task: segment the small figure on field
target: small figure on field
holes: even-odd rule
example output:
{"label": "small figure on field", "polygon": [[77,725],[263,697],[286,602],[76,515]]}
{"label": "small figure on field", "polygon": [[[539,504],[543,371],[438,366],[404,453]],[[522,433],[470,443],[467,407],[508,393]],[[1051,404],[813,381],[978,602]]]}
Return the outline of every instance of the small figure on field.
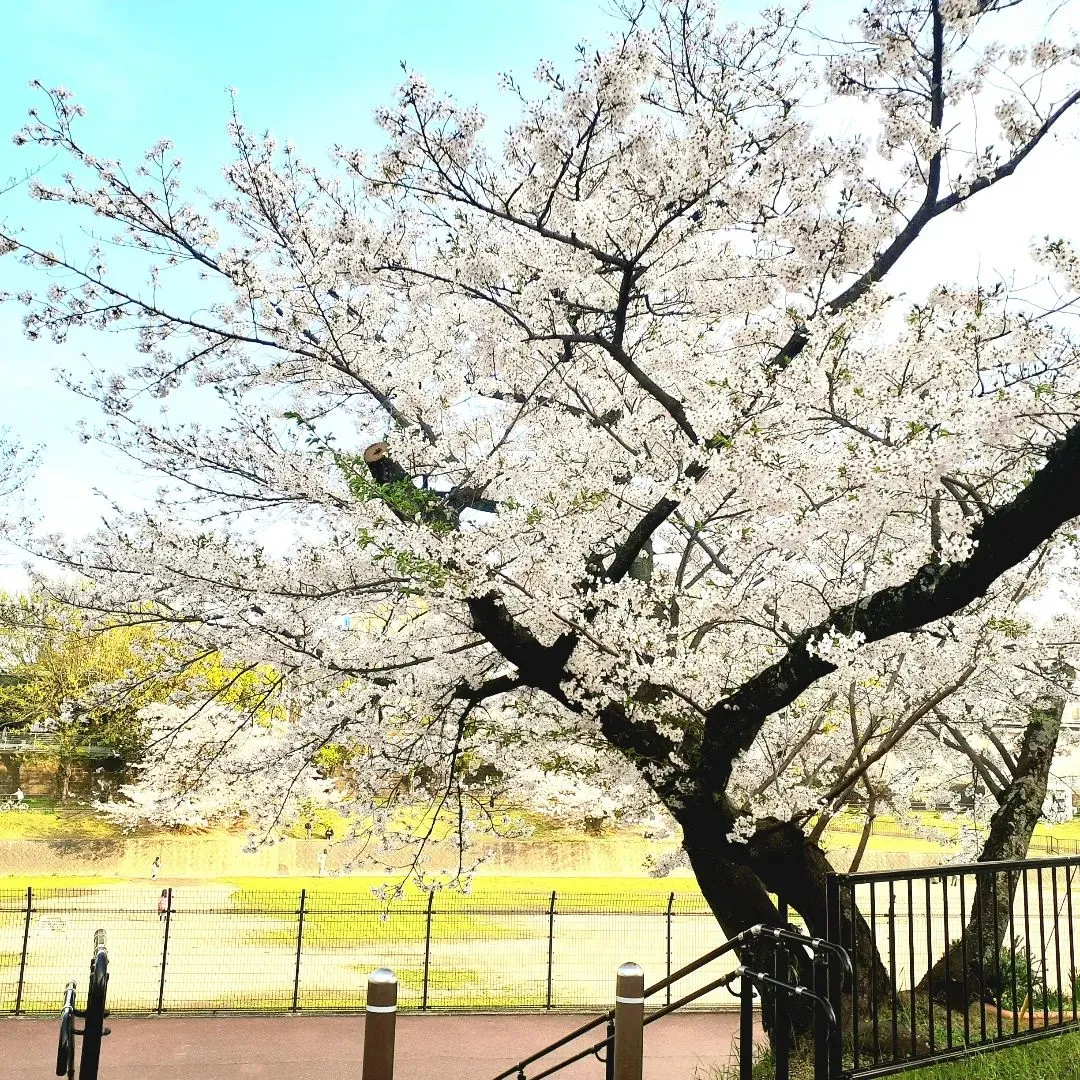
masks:
{"label": "small figure on field", "polygon": [[168,909],[168,889],[163,889],[157,904],[157,910],[159,917],[159,921],[165,921]]}
{"label": "small figure on field", "polygon": [[306,839],[311,840],[312,838],[312,822],[309,820],[304,822],[304,828]]}
{"label": "small figure on field", "polygon": [[334,832],[333,827],[327,826],[325,830],[325,839],[330,842],[334,836]]}
{"label": "small figure on field", "polygon": [[319,876],[324,876],[326,871],[326,864],[329,851],[329,847],[325,847],[317,854],[318,870]]}
{"label": "small figure on field", "polygon": [[156,881],[161,867],[160,857],[156,856],[151,865],[151,879]]}

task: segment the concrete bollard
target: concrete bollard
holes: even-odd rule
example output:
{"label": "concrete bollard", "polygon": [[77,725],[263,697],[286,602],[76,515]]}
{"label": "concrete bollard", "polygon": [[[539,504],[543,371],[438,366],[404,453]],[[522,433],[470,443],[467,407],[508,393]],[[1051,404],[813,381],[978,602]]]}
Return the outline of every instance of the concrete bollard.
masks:
{"label": "concrete bollard", "polygon": [[378,968],[368,976],[362,1080],[393,1080],[398,982],[393,972],[386,968]]}
{"label": "concrete bollard", "polygon": [[643,1064],[644,976],[642,968],[634,963],[625,963],[618,968],[616,985],[614,1059],[614,1080],[642,1080]]}

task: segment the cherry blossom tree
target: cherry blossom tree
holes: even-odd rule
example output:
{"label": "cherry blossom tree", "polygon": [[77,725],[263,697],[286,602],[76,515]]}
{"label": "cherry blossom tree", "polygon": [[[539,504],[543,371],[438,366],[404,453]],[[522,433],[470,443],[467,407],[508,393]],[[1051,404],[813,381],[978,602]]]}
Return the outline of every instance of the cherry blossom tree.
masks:
{"label": "cherry blossom tree", "polygon": [[7,428],[0,428],[0,501],[13,495],[24,485],[33,467],[36,457],[36,452],[26,450],[17,439],[13,437]]}
{"label": "cherry blossom tree", "polygon": [[[82,252],[52,250],[10,227],[1,244],[49,282],[21,293],[28,335],[64,342],[72,332],[130,330],[140,356],[69,384],[104,410],[100,438],[163,478],[156,505],[138,514],[117,513],[89,544],[38,538],[41,552],[94,583],[90,605],[110,617],[163,621],[194,653],[212,646],[243,670],[270,664],[286,715],[269,734],[275,752],[247,743],[248,720],[206,708],[168,719],[190,758],[244,761],[245,787],[215,782],[217,795],[277,814],[324,746],[348,744],[365,778],[376,826],[389,798],[421,789],[466,832],[485,817],[485,778],[529,770],[610,773],[673,816],[701,888],[726,931],[777,918],[771,889],[822,930],[825,858],[811,824],[871,777],[867,759],[961,700],[983,718],[997,708],[988,669],[1018,623],[1018,594],[1040,597],[1069,558],[1080,508],[1077,350],[1066,325],[1080,286],[1080,264],[1067,236],[1038,239],[1031,254],[1045,281],[1036,295],[999,283],[928,281],[919,296],[892,295],[889,272],[930,241],[937,222],[1037,164],[1038,146],[1073,126],[1075,48],[1034,0],[1024,0],[1031,41],[994,41],[1015,0],[876,0],[840,43],[811,32],[801,12],[768,11],[753,26],[729,26],[698,0],[664,0],[626,10],[621,34],[566,73],[541,63],[532,85],[504,76],[520,116],[501,140],[486,135],[482,114],[438,93],[412,71],[379,119],[386,145],[372,153],[339,145],[325,170],[232,116],[222,194],[189,201],[171,143],[159,142],[133,170],[84,147],[72,94],[54,88],[15,141],[68,156],[73,172],[31,188],[36,198],[91,215],[113,232]],[[856,721],[814,729],[834,775],[779,813],[776,799],[807,721],[854,697]],[[1073,659],[1071,639],[1034,635],[1032,682]],[[161,757],[153,781],[190,797],[195,772]],[[846,108],[868,122],[869,136],[836,135],[825,119]]]}

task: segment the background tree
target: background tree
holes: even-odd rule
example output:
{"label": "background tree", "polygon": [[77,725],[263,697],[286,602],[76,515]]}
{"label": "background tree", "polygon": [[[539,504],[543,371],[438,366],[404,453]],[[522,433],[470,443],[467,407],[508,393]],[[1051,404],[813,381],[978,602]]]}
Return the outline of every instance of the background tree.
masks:
{"label": "background tree", "polygon": [[67,800],[73,767],[97,752],[129,765],[140,762],[152,735],[142,710],[170,700],[213,699],[227,707],[259,710],[267,688],[273,686],[274,674],[270,669],[243,672],[224,668],[217,654],[185,655],[163,633],[156,617],[138,622],[96,621],[83,609],[62,604],[46,594],[0,597],[0,647],[5,657],[5,678],[0,684],[0,727],[18,733],[42,729],[55,746],[57,795]]}

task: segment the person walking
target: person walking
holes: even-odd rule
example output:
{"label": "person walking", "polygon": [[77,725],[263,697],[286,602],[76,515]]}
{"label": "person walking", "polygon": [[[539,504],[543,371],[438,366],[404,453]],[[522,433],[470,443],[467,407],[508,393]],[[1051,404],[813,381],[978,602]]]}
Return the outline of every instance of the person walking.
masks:
{"label": "person walking", "polygon": [[160,856],[156,856],[151,865],[151,879],[156,880],[158,876],[161,866]]}
{"label": "person walking", "polygon": [[312,833],[313,827],[310,819],[304,822],[304,829],[307,841],[312,839]]}
{"label": "person walking", "polygon": [[326,870],[326,864],[329,851],[329,847],[324,847],[317,855],[318,870],[319,876],[325,876]]}
{"label": "person walking", "polygon": [[167,915],[169,906],[168,893],[168,889],[163,889],[157,904],[157,910],[159,917],[159,921],[164,921]]}

